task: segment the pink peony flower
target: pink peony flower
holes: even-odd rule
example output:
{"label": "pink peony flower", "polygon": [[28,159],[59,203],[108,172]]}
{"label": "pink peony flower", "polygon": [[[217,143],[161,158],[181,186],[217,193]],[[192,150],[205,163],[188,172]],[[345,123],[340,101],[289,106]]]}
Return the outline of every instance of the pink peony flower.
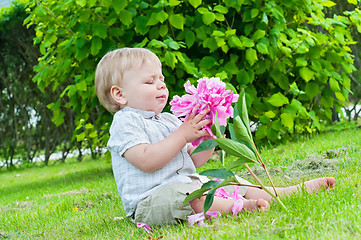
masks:
{"label": "pink peony flower", "polygon": [[[226,126],[228,117],[233,117],[233,107],[230,105],[238,100],[238,94],[233,94],[231,90],[226,90],[226,84],[217,77],[209,78],[205,77],[198,80],[198,85],[196,89],[188,80],[184,86],[187,93],[181,97],[177,96],[174,96],[170,103],[173,114],[179,117],[185,117],[181,120],[185,121],[196,105],[199,104],[200,106],[195,113],[196,114],[200,113],[200,112],[209,108],[210,112],[203,118],[207,119],[212,119],[212,123],[203,128],[213,137],[215,137],[211,130],[211,127],[214,122],[215,115],[217,112],[219,123],[219,125]],[[199,145],[206,138],[202,137],[191,143],[195,146]]]}

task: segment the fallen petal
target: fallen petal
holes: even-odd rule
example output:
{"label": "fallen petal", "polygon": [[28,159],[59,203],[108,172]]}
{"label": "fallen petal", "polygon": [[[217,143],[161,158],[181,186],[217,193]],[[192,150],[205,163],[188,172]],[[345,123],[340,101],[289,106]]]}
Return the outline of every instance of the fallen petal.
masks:
{"label": "fallen petal", "polygon": [[138,222],[137,225],[138,228],[142,228],[143,226],[143,229],[149,232],[149,231],[152,232],[153,232],[153,229],[149,227],[146,223],[140,222]]}
{"label": "fallen petal", "polygon": [[203,219],[204,221],[205,217],[203,213],[197,213],[199,214],[194,214],[189,216],[188,219],[189,224],[193,227],[196,222],[198,226],[203,226],[204,224]]}
{"label": "fallen petal", "polygon": [[242,211],[244,203],[243,204],[243,199],[238,199],[240,200],[237,200],[234,204],[232,208],[232,212],[233,216],[237,214]]}

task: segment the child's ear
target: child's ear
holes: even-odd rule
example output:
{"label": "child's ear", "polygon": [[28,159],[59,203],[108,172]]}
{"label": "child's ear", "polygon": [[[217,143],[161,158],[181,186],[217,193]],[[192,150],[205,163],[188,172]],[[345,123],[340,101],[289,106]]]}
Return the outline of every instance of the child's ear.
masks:
{"label": "child's ear", "polygon": [[117,86],[112,86],[110,92],[112,98],[118,103],[122,105],[128,104],[127,103],[127,101],[124,95],[123,94],[123,89]]}

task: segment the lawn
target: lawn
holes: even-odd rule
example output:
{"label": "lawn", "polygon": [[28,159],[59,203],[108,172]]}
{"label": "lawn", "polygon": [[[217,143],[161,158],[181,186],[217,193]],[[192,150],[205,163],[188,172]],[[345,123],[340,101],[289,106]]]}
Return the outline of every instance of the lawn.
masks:
{"label": "lawn", "polygon": [[[57,163],[48,167],[36,166],[31,168],[0,172],[0,239],[153,239],[246,239],[361,239],[361,195],[360,184],[361,160],[361,129],[354,128],[348,130],[328,132],[284,145],[262,148],[261,155],[269,169],[276,185],[286,186],[321,176],[335,176],[337,185],[333,191],[323,192],[317,195],[311,195],[305,192],[301,192],[283,200],[288,210],[283,209],[276,203],[271,203],[271,210],[266,212],[240,214],[236,217],[223,216],[209,223],[207,227],[190,227],[187,223],[176,225],[154,227],[154,232],[150,233],[138,228],[125,216],[112,174],[110,157],[106,155],[101,158],[94,160],[87,158],[81,163],[71,159],[64,164]],[[199,170],[222,167],[219,162],[211,160]],[[262,172],[255,168],[254,170],[264,182],[266,181]],[[253,182],[251,177],[244,171],[239,174]],[[229,162],[233,159],[225,158]]]}

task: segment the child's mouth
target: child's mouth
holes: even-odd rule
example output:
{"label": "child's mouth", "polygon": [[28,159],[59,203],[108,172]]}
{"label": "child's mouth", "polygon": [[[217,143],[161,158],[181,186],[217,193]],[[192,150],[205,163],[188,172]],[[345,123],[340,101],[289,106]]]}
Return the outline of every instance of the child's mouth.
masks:
{"label": "child's mouth", "polygon": [[166,95],[164,94],[162,95],[157,97],[157,99],[163,100],[166,99]]}

